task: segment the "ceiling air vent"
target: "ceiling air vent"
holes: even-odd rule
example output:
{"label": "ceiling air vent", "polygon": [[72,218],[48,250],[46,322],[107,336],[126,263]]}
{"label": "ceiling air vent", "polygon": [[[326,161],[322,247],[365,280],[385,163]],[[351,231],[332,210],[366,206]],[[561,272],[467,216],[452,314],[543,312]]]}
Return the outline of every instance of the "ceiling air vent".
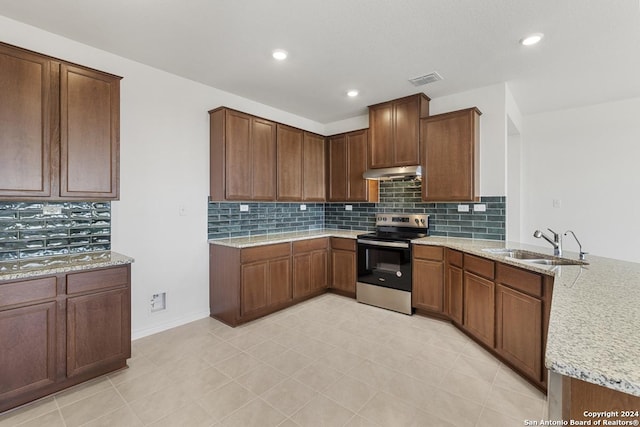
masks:
{"label": "ceiling air vent", "polygon": [[444,79],[438,74],[439,73],[434,71],[434,72],[421,76],[411,79],[408,81],[411,83],[415,86],[420,86],[438,81]]}

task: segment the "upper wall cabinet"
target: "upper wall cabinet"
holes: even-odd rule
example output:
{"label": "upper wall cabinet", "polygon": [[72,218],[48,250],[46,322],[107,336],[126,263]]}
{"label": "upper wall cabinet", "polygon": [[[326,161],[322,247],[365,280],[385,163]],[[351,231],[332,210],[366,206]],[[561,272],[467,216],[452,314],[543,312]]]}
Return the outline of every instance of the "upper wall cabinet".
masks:
{"label": "upper wall cabinet", "polygon": [[373,169],[399,166],[418,165],[420,161],[419,143],[420,139],[420,118],[429,116],[429,98],[423,93],[414,95],[374,105],[369,107],[368,167]]}
{"label": "upper wall cabinet", "polygon": [[332,202],[358,201],[367,202],[378,202],[378,181],[364,179],[363,174],[366,170],[367,137],[368,131],[365,129],[329,137],[328,142],[329,175],[328,180],[328,200]]}
{"label": "upper wall cabinet", "polygon": [[276,197],[276,123],[260,118],[226,108],[221,107],[210,111],[210,193],[211,200],[251,200],[274,201]]}
{"label": "upper wall cabinet", "polygon": [[7,200],[32,199],[64,199],[113,200],[119,197],[119,77],[71,64],[5,44],[0,44],[0,127],[0,198]]}
{"label": "upper wall cabinet", "polygon": [[423,159],[421,163],[423,167],[422,196],[424,201],[477,201],[479,197],[479,118],[481,113],[476,107],[433,116],[421,120],[421,143]]}
{"label": "upper wall cabinet", "polygon": [[325,201],[325,142],[324,137],[284,125],[277,124],[277,201]]}

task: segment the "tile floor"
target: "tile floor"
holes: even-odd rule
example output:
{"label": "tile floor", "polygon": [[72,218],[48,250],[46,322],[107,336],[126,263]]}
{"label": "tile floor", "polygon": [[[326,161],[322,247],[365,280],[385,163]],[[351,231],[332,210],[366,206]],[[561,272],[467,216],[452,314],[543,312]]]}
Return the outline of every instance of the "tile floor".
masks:
{"label": "tile floor", "polygon": [[326,294],[243,326],[232,328],[208,318],[135,341],[128,369],[105,376],[39,401],[0,415],[0,427],[18,425],[23,427],[136,426],[330,426],[522,426],[525,419],[539,420],[546,417],[546,401],[543,395],[449,324],[419,316],[408,316],[360,304],[349,298]]}

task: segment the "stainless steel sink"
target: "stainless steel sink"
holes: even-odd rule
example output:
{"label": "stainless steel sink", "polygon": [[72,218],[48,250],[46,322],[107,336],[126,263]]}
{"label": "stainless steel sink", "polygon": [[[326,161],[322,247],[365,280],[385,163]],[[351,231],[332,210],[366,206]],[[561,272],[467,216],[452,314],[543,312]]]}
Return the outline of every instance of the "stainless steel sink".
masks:
{"label": "stainless steel sink", "polygon": [[587,262],[558,257],[525,250],[517,249],[502,248],[496,249],[492,248],[485,249],[483,251],[498,255],[502,255],[506,257],[529,263],[544,265],[584,265],[588,264]]}

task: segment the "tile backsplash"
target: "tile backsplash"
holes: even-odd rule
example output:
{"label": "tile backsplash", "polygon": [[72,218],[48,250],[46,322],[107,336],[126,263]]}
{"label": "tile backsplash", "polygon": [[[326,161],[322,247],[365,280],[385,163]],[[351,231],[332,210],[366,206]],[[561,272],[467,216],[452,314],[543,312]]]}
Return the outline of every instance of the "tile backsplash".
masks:
{"label": "tile backsplash", "polygon": [[[111,222],[111,206],[109,202],[91,202],[80,201],[76,202],[0,202],[0,261],[15,261],[48,256],[74,254],[88,252],[110,250]],[[60,208],[60,214],[44,214],[42,208],[46,205]]]}
{"label": "tile backsplash", "polygon": [[[300,210],[301,203],[247,202],[249,212],[240,212],[240,202],[210,202],[208,213],[208,235],[209,239],[256,235],[292,231],[304,231],[325,228],[374,231],[375,225],[375,215],[379,212],[397,212],[429,214],[429,235],[500,240],[505,240],[506,197],[502,196],[490,197],[484,195],[478,203],[426,203],[421,200],[421,184],[420,180],[399,178],[380,182],[380,203],[307,203],[305,212]],[[457,212],[458,204],[469,205],[469,212]],[[474,210],[474,205],[484,204],[487,211],[481,212]],[[353,206],[351,211],[344,210],[347,204]]]}

